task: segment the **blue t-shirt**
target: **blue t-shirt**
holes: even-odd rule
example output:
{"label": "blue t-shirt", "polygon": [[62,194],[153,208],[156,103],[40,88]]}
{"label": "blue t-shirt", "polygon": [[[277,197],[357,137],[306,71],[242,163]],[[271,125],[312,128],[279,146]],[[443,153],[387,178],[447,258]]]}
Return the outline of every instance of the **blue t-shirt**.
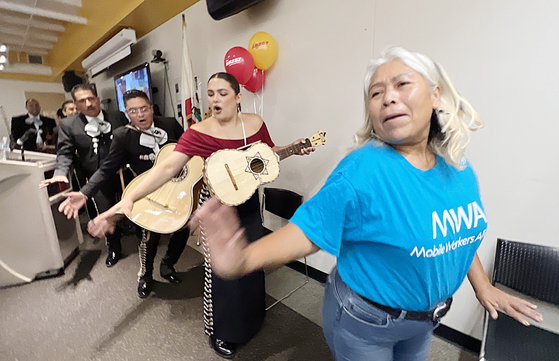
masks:
{"label": "blue t-shirt", "polygon": [[343,158],[319,192],[299,208],[291,220],[318,247],[338,257],[338,270],[343,280],[355,291],[365,297],[383,305],[410,310],[428,310],[452,295],[463,281],[486,231],[487,220],[480,200],[476,176],[469,165],[461,171],[451,166],[441,157],[437,155],[435,168],[425,171],[415,168],[401,155],[391,147],[372,141]]}

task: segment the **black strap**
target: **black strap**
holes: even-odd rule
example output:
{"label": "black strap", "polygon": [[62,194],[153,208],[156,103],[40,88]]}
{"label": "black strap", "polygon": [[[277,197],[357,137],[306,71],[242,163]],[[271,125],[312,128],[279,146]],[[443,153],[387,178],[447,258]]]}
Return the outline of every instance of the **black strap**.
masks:
{"label": "black strap", "polygon": [[[425,321],[429,320],[430,321],[437,322],[447,313],[450,308],[452,301],[452,297],[446,300],[444,304],[432,310],[426,311],[406,311],[406,314],[404,318],[410,320]],[[396,309],[391,307],[379,304],[362,296],[363,300],[364,300],[373,306],[389,314],[394,318],[399,318],[404,310],[400,309]]]}

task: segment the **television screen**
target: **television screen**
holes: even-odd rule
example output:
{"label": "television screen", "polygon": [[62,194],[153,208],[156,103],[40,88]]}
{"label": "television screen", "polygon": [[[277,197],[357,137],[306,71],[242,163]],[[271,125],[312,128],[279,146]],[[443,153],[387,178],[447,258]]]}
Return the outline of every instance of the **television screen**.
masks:
{"label": "television screen", "polygon": [[123,112],[125,111],[125,106],[123,100],[123,94],[127,91],[133,89],[143,90],[148,96],[151,102],[152,97],[151,78],[149,63],[144,63],[119,75],[114,78],[117,97],[117,102],[119,110]]}

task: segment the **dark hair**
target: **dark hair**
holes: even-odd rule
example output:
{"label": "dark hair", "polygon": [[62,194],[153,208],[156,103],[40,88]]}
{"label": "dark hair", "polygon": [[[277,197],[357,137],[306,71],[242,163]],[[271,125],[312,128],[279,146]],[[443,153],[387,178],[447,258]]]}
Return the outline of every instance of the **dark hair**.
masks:
{"label": "dark hair", "polygon": [[[234,90],[236,97],[240,92],[240,86],[236,78],[232,75],[228,73],[224,72],[220,72],[213,74],[208,80],[208,84],[211,79],[222,79],[228,82],[233,90]],[[241,104],[238,104],[238,112],[241,112]]]}
{"label": "dark hair", "polygon": [[67,100],[63,102],[60,110],[63,110],[67,104],[74,103],[74,101],[72,100]]}
{"label": "dark hair", "polygon": [[61,117],[61,119],[65,117],[65,115],[63,113],[63,108],[61,108],[57,110],[56,114],[60,119]]}
{"label": "dark hair", "polygon": [[125,107],[126,105],[128,100],[136,98],[141,98],[145,100],[151,105],[150,99],[149,98],[145,92],[137,89],[133,89],[126,91],[123,95],[123,100]]}
{"label": "dark hair", "polygon": [[75,102],[75,93],[80,90],[87,91],[91,91],[96,98],[98,96],[97,92],[96,85],[95,83],[90,83],[88,84],[78,84],[74,86],[71,90],[71,95]]}
{"label": "dark hair", "polygon": [[232,75],[228,73],[224,72],[219,72],[214,74],[208,79],[208,83],[210,82],[209,81],[216,78],[226,80],[231,86],[235,93],[235,96],[239,94],[240,92],[240,86],[236,78]]}

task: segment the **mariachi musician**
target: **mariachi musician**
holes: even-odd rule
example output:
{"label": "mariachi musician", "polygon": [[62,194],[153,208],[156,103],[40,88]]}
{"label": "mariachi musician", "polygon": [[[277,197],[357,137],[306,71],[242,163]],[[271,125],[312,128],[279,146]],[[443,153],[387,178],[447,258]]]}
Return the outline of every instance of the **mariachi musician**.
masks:
{"label": "mariachi musician", "polygon": [[[181,125],[173,118],[165,118],[154,115],[153,108],[147,95],[142,91],[134,89],[125,92],[123,96],[126,112],[131,120],[131,124],[114,131],[112,144],[109,153],[100,167],[80,191],[67,194],[67,199],[60,205],[59,210],[68,216],[72,215],[76,216],[78,211],[85,203],[88,197],[96,193],[98,189],[120,169],[128,165],[134,174],[140,174],[151,168],[161,147],[170,142],[177,141],[184,131]],[[154,260],[159,242],[160,234],[142,230],[142,241],[140,245],[140,256],[141,266],[139,274],[138,293],[139,298],[145,298],[151,293],[153,282],[152,272]],[[189,234],[188,227],[174,233],[169,242],[168,249],[160,264],[160,276],[173,283],[181,282],[174,267],[185,247]]]}

